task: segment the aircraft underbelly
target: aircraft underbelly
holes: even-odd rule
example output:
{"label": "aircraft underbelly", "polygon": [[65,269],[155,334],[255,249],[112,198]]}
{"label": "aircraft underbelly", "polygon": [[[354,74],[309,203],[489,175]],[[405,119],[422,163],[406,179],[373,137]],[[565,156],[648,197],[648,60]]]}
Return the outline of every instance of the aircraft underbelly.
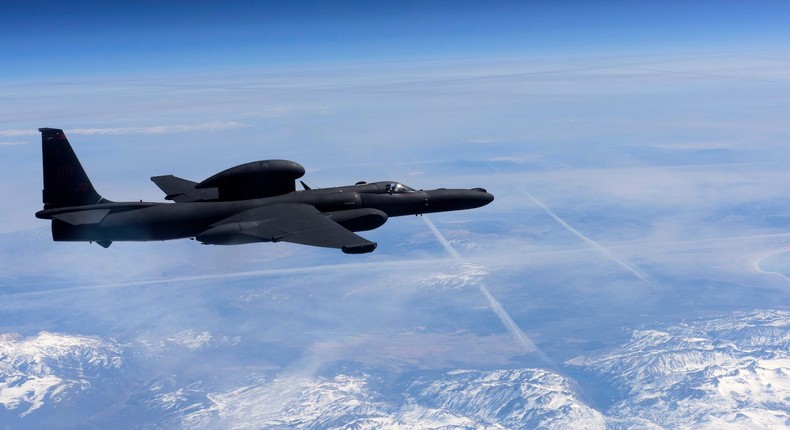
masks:
{"label": "aircraft underbelly", "polygon": [[193,237],[206,230],[211,223],[226,216],[229,211],[225,208],[217,207],[210,208],[205,206],[201,207],[188,208],[173,204],[164,205],[124,211],[107,214],[99,224],[74,225],[55,219],[52,225],[53,239],[57,241],[136,241],[167,240]]}

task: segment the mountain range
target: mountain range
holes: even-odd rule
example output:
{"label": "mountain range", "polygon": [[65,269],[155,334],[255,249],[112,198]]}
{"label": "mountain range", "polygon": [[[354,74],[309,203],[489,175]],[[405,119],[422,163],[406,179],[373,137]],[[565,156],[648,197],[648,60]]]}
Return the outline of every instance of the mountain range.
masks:
{"label": "mountain range", "polygon": [[[152,363],[150,348],[140,343],[122,344],[110,338],[43,332],[26,337],[14,333],[0,336],[0,403],[22,428],[58,427],[57,418],[69,413],[84,413],[84,422],[101,426],[166,428],[449,429],[533,428],[537,429],[786,428],[790,423],[790,311],[762,310],[685,321],[674,325],[632,329],[630,340],[620,346],[572,358],[560,369],[521,368],[507,369],[401,369],[397,372],[348,363],[334,371],[309,373],[255,372],[229,383],[215,382],[209,377],[210,369],[187,380],[165,377]],[[244,343],[244,339],[229,339],[206,332],[186,332],[176,335],[160,348],[224,350]]]}

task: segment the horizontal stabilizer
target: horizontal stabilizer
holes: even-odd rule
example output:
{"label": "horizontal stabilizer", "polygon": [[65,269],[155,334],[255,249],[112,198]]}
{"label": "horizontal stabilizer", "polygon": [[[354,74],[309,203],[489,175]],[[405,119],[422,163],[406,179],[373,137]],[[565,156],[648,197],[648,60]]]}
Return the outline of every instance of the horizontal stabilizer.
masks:
{"label": "horizontal stabilizer", "polygon": [[94,209],[92,210],[85,210],[61,213],[62,214],[53,215],[52,218],[60,220],[72,225],[99,224],[110,211],[110,209]]}
{"label": "horizontal stabilizer", "polygon": [[196,189],[197,182],[191,181],[171,175],[157,176],[150,178],[166,195],[165,199],[174,201],[178,203],[183,202],[208,201],[213,201],[218,199],[218,192],[216,188],[200,189]]}

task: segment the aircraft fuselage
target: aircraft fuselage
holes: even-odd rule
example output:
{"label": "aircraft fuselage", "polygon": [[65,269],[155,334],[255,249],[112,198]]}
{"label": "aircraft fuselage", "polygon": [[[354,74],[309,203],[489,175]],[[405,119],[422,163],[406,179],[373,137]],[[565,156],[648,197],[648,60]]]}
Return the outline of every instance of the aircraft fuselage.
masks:
{"label": "aircraft fuselage", "polygon": [[[144,241],[194,238],[211,226],[235,214],[261,207],[291,203],[310,204],[321,212],[340,212],[355,209],[378,209],[390,217],[475,208],[489,203],[494,197],[481,189],[446,189],[392,193],[382,190],[388,185],[396,182],[380,182],[376,183],[330,188],[295,191],[284,195],[265,198],[234,201],[170,203],[148,202],[117,202],[42,210],[36,213],[37,218],[53,220],[53,239],[57,241]],[[59,214],[102,210],[109,211],[99,223],[73,224],[56,218]]]}
{"label": "aircraft fuselage", "polygon": [[303,183],[304,191],[296,191],[295,180],[306,174],[304,167],[289,160],[259,160],[235,166],[218,173],[198,183],[171,175],[155,176],[150,179],[175,203],[137,202],[113,202],[103,197],[96,191],[62,130],[41,127],[44,188],[42,194],[43,209],[35,214],[38,218],[51,220],[53,240],[96,242],[105,248],[115,241],[147,241],[192,238],[204,244],[225,245],[284,241],[305,245],[341,249],[344,253],[355,254],[372,252],[378,245],[355,233],[381,227],[389,217],[474,208],[487,205],[494,197],[481,188],[467,190],[459,189],[415,190],[397,182],[358,183],[354,185],[313,190]]}

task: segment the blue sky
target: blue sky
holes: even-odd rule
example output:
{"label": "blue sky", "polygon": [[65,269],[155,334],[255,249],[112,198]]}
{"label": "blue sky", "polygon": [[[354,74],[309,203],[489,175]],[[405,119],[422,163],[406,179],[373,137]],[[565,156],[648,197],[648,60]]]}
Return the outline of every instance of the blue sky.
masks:
{"label": "blue sky", "polygon": [[331,64],[340,62],[383,61],[489,56],[510,56],[579,53],[612,54],[655,52],[685,52],[769,49],[784,45],[790,33],[786,24],[790,9],[786,2],[679,2],[572,1],[550,2],[472,2],[468,1],[336,2],[308,1],[286,2],[143,1],[127,2],[95,2],[14,1],[4,3],[0,24],[1,75],[5,80],[38,76],[88,75],[169,70],[234,68],[280,64]]}
{"label": "blue sky", "polygon": [[[172,379],[173,392],[213,380],[197,394],[207,406],[209,394],[266,384],[260,377],[319,371],[344,363],[403,369],[549,367],[575,375],[564,363],[583,353],[627,344],[631,329],[675,325],[692,318],[758,309],[788,309],[790,160],[790,30],[789,2],[339,2],[21,2],[5,2],[0,16],[0,270],[0,332],[37,336],[41,330],[114,339],[155,356],[133,381]],[[400,217],[363,236],[380,243],[375,253],[360,256],[284,243],[222,247],[202,246],[189,240],[148,243],[114,243],[108,250],[88,243],[52,243],[48,223],[33,216],[41,207],[40,127],[63,127],[99,193],[115,201],[165,201],[149,176],[172,174],[198,181],[237,164],[264,159],[290,159],[306,166],[305,182],[316,188],[391,178],[417,188],[484,187],[497,197],[491,205],[474,210],[430,215],[430,219],[464,261],[452,260],[420,217]],[[195,336],[221,342],[177,350],[166,346]],[[548,357],[525,352],[519,329]],[[137,411],[155,421],[172,416],[140,407]],[[595,392],[607,380],[575,379]],[[251,396],[250,404],[266,407],[270,402]],[[113,385],[114,396],[132,399]]]}
{"label": "blue sky", "polygon": [[[556,166],[603,163],[614,166],[656,162],[645,155],[678,161],[649,145],[736,146],[740,160],[778,159],[785,155],[753,151],[759,145],[780,145],[784,134],[786,86],[784,82],[790,7],[784,2],[600,2],[282,2],[42,2],[5,3],[0,21],[0,144],[2,166],[13,179],[0,187],[27,197],[19,207],[5,207],[4,231],[39,224],[28,215],[39,205],[40,178],[37,127],[65,128],[98,188],[114,199],[160,199],[159,191],[139,179],[170,172],[198,180],[238,163],[264,158],[294,159],[306,165],[309,174],[338,176],[317,178],[317,185],[402,177],[404,170],[381,162],[383,151],[403,165],[458,158],[485,148],[488,157],[523,163],[538,157],[551,157]],[[345,165],[379,167],[350,178],[342,176]],[[143,156],[146,163],[117,162]],[[704,160],[706,156],[687,156],[686,162]],[[734,158],[724,151],[716,160]],[[635,145],[626,151],[616,145]]]}

